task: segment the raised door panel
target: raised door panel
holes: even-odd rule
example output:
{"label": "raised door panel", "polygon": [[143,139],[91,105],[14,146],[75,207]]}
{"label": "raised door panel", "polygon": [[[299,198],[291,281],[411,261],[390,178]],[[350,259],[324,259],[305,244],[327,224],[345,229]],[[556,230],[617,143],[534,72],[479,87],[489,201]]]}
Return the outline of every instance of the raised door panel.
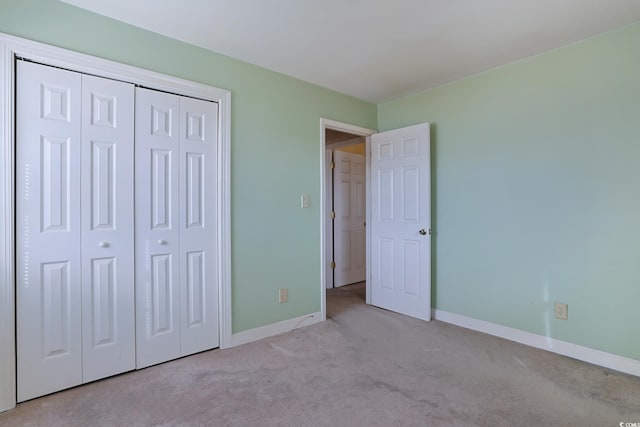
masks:
{"label": "raised door panel", "polygon": [[178,96],[136,87],[135,160],[135,206],[136,304],[136,367],[142,368],[181,356],[180,341],[181,330],[180,307],[180,237],[179,162],[180,155],[179,116],[180,102]]}
{"label": "raised door panel", "polygon": [[354,158],[351,184],[352,188],[352,214],[350,222],[351,234],[350,232],[353,266],[350,279],[352,283],[365,280],[366,274],[366,248],[365,226],[366,218],[366,201],[365,158],[363,154],[360,158]]}
{"label": "raised door panel", "polygon": [[351,235],[348,225],[351,215],[351,185],[349,172],[350,168],[350,161],[342,159],[340,155],[347,153],[336,152],[334,155],[336,166],[334,180],[334,210],[335,214],[334,227],[334,260],[335,264],[334,279],[334,287],[340,287],[349,284],[347,276],[352,267],[351,254]]}
{"label": "raised door panel", "polygon": [[377,134],[372,137],[371,178],[371,245],[372,249],[371,304],[425,320],[430,320],[430,237],[427,231],[430,227],[430,181],[429,124],[423,124]]}
{"label": "raised door panel", "polygon": [[130,84],[97,77],[82,75],[82,237],[83,313],[82,317],[83,341],[83,381],[87,382],[126,371],[135,369],[134,252],[133,172],[134,142],[134,87]]}
{"label": "raised door panel", "polygon": [[17,386],[18,402],[80,384],[82,380],[81,314],[81,275],[80,184],[81,76],[75,73],[18,60],[16,95],[16,264],[17,370]]}
{"label": "raised door panel", "polygon": [[180,192],[179,196],[180,216],[180,270],[181,350],[184,355],[219,347],[217,268],[217,257],[215,243],[218,235],[217,208],[216,204],[217,172],[218,107],[216,103],[180,97]]}

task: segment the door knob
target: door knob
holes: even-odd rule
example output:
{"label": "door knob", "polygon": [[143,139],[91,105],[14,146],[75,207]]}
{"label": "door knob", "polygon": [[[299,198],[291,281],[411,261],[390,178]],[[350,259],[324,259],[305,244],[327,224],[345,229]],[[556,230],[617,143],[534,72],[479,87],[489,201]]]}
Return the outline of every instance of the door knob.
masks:
{"label": "door knob", "polygon": [[158,240],[158,244],[162,245],[166,245],[167,243],[167,241],[165,240],[160,239],[162,240]]}
{"label": "door knob", "polygon": [[98,243],[99,247],[104,248],[108,247],[109,245],[109,243],[104,241],[101,241]]}
{"label": "door knob", "polygon": [[420,229],[419,232],[419,234],[424,236],[425,235],[427,234],[427,230],[423,228],[424,229]]}

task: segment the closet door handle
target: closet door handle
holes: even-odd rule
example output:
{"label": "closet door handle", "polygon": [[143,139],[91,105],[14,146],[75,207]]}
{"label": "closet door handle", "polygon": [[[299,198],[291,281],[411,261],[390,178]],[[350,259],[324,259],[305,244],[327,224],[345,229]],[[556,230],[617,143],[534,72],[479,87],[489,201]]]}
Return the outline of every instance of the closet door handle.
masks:
{"label": "closet door handle", "polygon": [[109,243],[105,241],[100,241],[98,244],[99,247],[104,248],[108,247],[109,245]]}
{"label": "closet door handle", "polygon": [[165,240],[160,239],[159,241],[158,239],[158,244],[162,245],[166,245],[167,243],[167,241]]}

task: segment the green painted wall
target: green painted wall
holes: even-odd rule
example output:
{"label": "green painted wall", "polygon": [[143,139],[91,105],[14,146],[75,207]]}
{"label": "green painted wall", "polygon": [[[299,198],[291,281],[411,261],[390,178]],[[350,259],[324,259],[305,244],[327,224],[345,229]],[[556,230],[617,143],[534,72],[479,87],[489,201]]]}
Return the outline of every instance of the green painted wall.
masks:
{"label": "green painted wall", "polygon": [[[231,174],[233,331],[237,332],[314,312],[320,310],[320,225],[319,118],[323,117],[370,128],[376,128],[376,106],[254,66],[115,21],[53,0],[0,0],[0,32],[18,36],[230,90],[232,94],[232,166]],[[312,209],[299,209],[300,193],[310,193]],[[289,287],[289,303],[279,305],[277,288]]]}
{"label": "green painted wall", "polygon": [[[640,360],[638,305],[640,301],[640,23],[419,94],[378,106],[378,128],[385,130],[426,121],[432,122],[433,225],[434,229],[433,296],[437,308]],[[553,302],[569,303],[569,321],[554,319]]]}
{"label": "green painted wall", "polygon": [[[640,23],[586,41],[390,103],[375,106],[291,78],[78,9],[55,0],[0,0],[0,31],[226,89],[232,90],[232,231],[233,331],[238,332],[319,310],[319,117],[385,130],[426,121],[432,122],[433,227],[433,282],[435,307],[640,360],[636,307],[640,293]],[[569,303],[569,321],[553,319],[553,302]],[[310,193],[313,209],[299,209],[299,193]],[[277,288],[289,287],[289,304],[277,304]]]}

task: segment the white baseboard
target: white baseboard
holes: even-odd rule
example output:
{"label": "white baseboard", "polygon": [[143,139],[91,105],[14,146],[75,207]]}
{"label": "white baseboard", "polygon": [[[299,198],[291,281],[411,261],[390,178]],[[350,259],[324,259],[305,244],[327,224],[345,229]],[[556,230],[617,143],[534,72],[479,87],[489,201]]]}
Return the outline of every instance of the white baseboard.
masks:
{"label": "white baseboard", "polygon": [[287,332],[297,329],[301,327],[308,326],[322,321],[322,316],[321,312],[317,312],[291,319],[278,322],[260,327],[237,333],[231,335],[231,340],[229,347],[233,347]]}
{"label": "white baseboard", "polygon": [[569,357],[586,362],[636,376],[640,376],[640,361],[567,342],[481,320],[476,319],[461,315],[440,310],[432,310],[434,319],[509,340]]}

